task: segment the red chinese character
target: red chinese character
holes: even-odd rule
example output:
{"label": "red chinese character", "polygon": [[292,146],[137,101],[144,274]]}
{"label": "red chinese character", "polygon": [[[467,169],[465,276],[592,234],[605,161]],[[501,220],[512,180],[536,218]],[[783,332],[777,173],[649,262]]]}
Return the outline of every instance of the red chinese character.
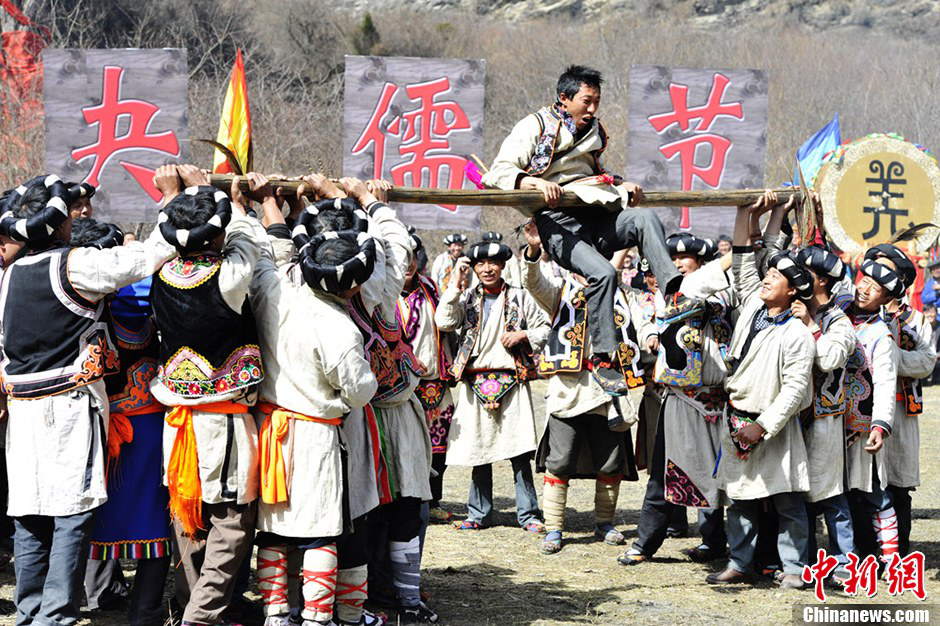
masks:
{"label": "red chinese character", "polygon": [[817,560],[815,564],[811,566],[804,566],[801,576],[802,581],[806,583],[814,582],[814,592],[818,601],[825,602],[827,598],[824,589],[824,581],[835,569],[838,565],[838,559],[833,556],[827,556],[825,549],[819,549],[817,553]]}
{"label": "red chinese character", "polygon": [[682,131],[688,131],[691,120],[698,119],[699,122],[694,130],[698,132],[708,131],[717,117],[725,116],[743,120],[743,110],[740,102],[728,103],[721,103],[727,87],[730,83],[730,79],[717,72],[713,77],[713,81],[706,105],[688,108],[688,85],[670,84],[670,97],[673,110],[669,112],[648,117],[648,121],[659,134],[672,124],[677,123]]}
{"label": "red chinese character", "polygon": [[[697,177],[710,186],[714,188],[719,186],[724,169],[728,152],[732,145],[730,139],[714,134],[708,133],[687,137],[660,147],[660,151],[669,161],[678,153],[681,171],[681,190],[691,190],[694,178]],[[696,157],[701,146],[710,146],[710,160],[708,165],[703,167],[696,164]],[[685,229],[690,228],[690,216],[688,207],[682,207],[679,227]]]}
{"label": "red chinese character", "polygon": [[[173,130],[157,133],[149,133],[149,127],[160,108],[152,103],[135,99],[120,99],[124,68],[107,65],[104,70],[101,104],[81,109],[88,125],[98,125],[98,136],[94,143],[76,149],[70,154],[77,163],[89,157],[94,157],[94,162],[91,170],[84,180],[97,187],[100,175],[112,157],[119,153],[134,150],[156,151],[176,158],[180,153],[179,143]],[[161,195],[152,185],[152,170],[122,161],[121,164],[156,201]],[[128,118],[128,127],[126,132],[119,134],[119,124],[122,117]]]}
{"label": "red chinese character", "polygon": [[845,593],[849,595],[857,595],[860,587],[864,588],[867,597],[871,598],[876,594],[877,590],[878,568],[878,563],[874,555],[867,555],[864,560],[860,560],[858,556],[852,552],[847,554],[849,561],[846,567],[848,573],[848,577],[845,582]]}
{"label": "red chinese character", "polygon": [[925,559],[923,552],[916,551],[902,558],[898,553],[893,553],[886,569],[886,576],[888,583],[888,594],[893,595],[899,595],[906,591],[911,591],[920,600],[924,600],[926,596],[924,581]]}
{"label": "red chinese character", "polygon": [[[679,153],[681,170],[682,190],[692,190],[692,182],[696,176],[710,186],[718,187],[724,170],[727,153],[731,146],[731,140],[708,132],[716,119],[723,116],[743,120],[743,109],[740,102],[722,103],[730,78],[715,72],[707,101],[704,105],[690,108],[688,102],[688,85],[670,84],[669,88],[672,111],[647,117],[651,125],[660,134],[674,123],[683,131],[688,131],[693,120],[699,120],[693,132],[708,134],[693,135],[662,146],[659,150],[668,160]],[[706,168],[696,164],[697,150],[700,145],[708,145],[711,149],[710,163]],[[690,211],[688,207],[682,207],[679,228],[691,229]]]}
{"label": "red chinese character", "polygon": [[[444,77],[436,80],[405,86],[405,92],[409,99],[419,103],[417,108],[397,116],[383,129],[382,123],[399,88],[391,83],[386,83],[368,123],[351,150],[352,154],[358,154],[373,144],[375,153],[373,171],[375,177],[380,178],[384,169],[387,136],[400,136],[399,154],[408,159],[389,168],[393,183],[397,185],[425,186],[459,189],[463,185],[465,158],[446,152],[451,148],[447,137],[453,132],[471,129],[469,118],[457,102],[449,100],[436,100],[437,96],[450,90],[449,78]],[[456,206],[441,205],[446,209],[456,211]]]}
{"label": "red chinese character", "polygon": [[374,159],[373,178],[382,178],[384,165],[386,137],[385,130],[381,128],[381,122],[388,112],[391,102],[398,90],[397,86],[391,83],[385,83],[381,95],[365,128],[351,150],[352,154],[359,154],[371,144],[374,145]]}

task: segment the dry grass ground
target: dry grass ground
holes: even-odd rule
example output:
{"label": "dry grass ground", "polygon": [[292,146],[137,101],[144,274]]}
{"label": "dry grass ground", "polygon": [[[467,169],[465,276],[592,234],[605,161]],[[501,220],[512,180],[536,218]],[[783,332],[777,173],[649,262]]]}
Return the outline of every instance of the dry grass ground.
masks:
{"label": "dry grass ground", "polygon": [[[459,532],[441,524],[429,528],[424,559],[424,585],[445,626],[660,623],[664,625],[790,623],[793,605],[814,602],[810,591],[781,591],[772,585],[712,587],[703,582],[711,567],[688,562],[680,550],[697,545],[696,538],[668,539],[654,562],[631,568],[621,567],[615,559],[621,549],[595,541],[592,535],[593,486],[589,481],[573,482],[567,509],[568,528],[564,550],[549,557],[539,553],[539,539],[520,530],[515,524],[511,471],[508,463],[499,463],[494,474],[494,491],[499,512],[493,527],[477,532]],[[940,388],[928,388],[926,395],[927,412],[922,418],[921,476],[923,484],[914,494],[913,548],[925,552],[927,604],[933,604],[940,595],[940,459],[935,442],[940,438]],[[631,541],[634,536],[645,485],[645,475],[637,483],[623,483],[616,522]],[[470,472],[465,468],[449,468],[445,478],[445,507],[462,514]],[[11,597],[14,581],[11,568],[0,573],[0,624],[13,624]],[[872,601],[831,594],[829,605],[854,602],[913,602],[912,595],[892,599],[883,587]],[[87,614],[82,624],[113,626],[125,623],[120,613]]]}

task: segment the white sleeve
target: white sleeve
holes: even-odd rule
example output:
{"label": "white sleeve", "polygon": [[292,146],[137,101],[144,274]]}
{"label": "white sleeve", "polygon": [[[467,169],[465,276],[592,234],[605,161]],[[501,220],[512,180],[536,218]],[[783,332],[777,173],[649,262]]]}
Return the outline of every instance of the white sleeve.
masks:
{"label": "white sleeve", "polygon": [[246,216],[234,215],[226,228],[224,245],[222,253],[223,259],[219,272],[219,287],[223,298],[229,308],[240,313],[249,291],[254,271],[262,252],[262,243],[268,246],[267,237],[259,221]]}
{"label": "white sleeve", "polygon": [[518,177],[526,175],[525,168],[527,168],[537,146],[541,131],[537,115],[532,114],[519,121],[504,140],[490,169],[482,177],[482,182],[486,187],[507,190],[515,189]]}
{"label": "white sleeve", "polygon": [[86,247],[70,249],[67,259],[67,276],[73,287],[84,297],[92,301],[97,301],[125,286],[129,285],[155,273],[164,263],[177,255],[176,249],[164,239],[158,228],[154,228],[149,237],[143,242],[131,242],[126,245],[103,249]]}

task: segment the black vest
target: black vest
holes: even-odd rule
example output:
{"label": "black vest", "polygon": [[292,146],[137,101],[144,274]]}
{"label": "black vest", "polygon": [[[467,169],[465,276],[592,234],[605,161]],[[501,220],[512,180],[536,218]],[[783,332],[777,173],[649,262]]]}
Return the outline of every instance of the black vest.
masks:
{"label": "black vest", "polygon": [[4,391],[12,397],[33,399],[61,393],[99,380],[108,372],[115,371],[118,365],[117,354],[111,341],[103,315],[105,306],[103,301],[93,302],[83,297],[72,287],[67,274],[68,248],[60,248],[23,257],[5,271],[0,289],[0,323],[3,329],[2,364]]}
{"label": "black vest", "polygon": [[232,311],[224,300],[218,283],[222,257],[215,254],[200,254],[171,260],[165,264],[153,281],[152,302],[155,323],[160,334],[160,361],[159,376],[164,386],[175,394],[188,398],[201,398],[247,388],[262,382],[263,376],[255,322],[248,302],[243,303],[241,312]]}

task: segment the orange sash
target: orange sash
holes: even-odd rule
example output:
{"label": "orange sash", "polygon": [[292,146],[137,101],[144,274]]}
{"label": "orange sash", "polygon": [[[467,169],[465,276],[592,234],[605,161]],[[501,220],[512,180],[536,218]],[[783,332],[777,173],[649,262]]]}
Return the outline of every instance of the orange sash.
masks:
{"label": "orange sash", "polygon": [[240,414],[247,413],[249,409],[246,405],[227,401],[191,406],[173,406],[165,419],[167,424],[178,429],[166,470],[170,499],[169,505],[171,516],[178,520],[185,534],[192,537],[198,529],[202,529],[202,494],[199,473],[197,448],[192,416],[194,411],[224,414]]}
{"label": "orange sash", "polygon": [[288,433],[289,420],[294,419],[338,426],[342,424],[342,418],[324,418],[314,417],[291,411],[268,402],[262,402],[257,406],[260,412],[265,418],[260,432],[261,498],[265,504],[275,504],[288,501],[288,486],[286,476],[286,466],[281,445]]}

